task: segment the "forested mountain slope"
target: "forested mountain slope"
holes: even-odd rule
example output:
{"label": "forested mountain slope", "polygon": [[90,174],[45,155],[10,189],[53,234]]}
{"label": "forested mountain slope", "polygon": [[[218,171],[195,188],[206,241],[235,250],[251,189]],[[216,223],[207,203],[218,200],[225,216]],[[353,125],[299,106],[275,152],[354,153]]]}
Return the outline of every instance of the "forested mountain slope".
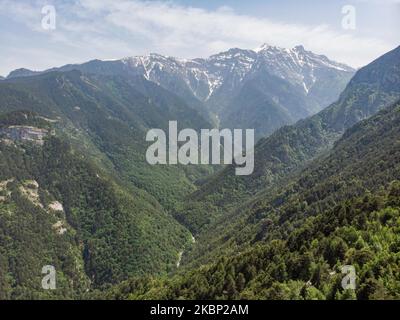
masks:
{"label": "forested mountain slope", "polygon": [[[0,84],[0,299],[109,297],[116,298],[342,298],[349,297],[338,286],[340,265],[355,264],[361,285],[351,296],[360,298],[383,297],[396,298],[399,291],[398,249],[399,141],[399,105],[394,103],[400,99],[400,46],[357,72],[337,101],[316,115],[283,128],[260,140],[255,149],[255,172],[249,176],[236,176],[232,165],[208,179],[214,169],[209,166],[150,166],[144,157],[151,142],[145,142],[146,133],[153,128],[167,129],[169,120],[177,120],[180,128],[206,129],[214,125],[207,119],[214,115],[217,124],[243,128],[255,126],[261,129],[259,135],[268,135],[277,128],[320,110],[320,105],[333,98],[354,70],[298,47],[288,50],[267,46],[255,51],[235,49],[205,59],[183,60],[155,55],[106,62],[95,60],[82,65],[71,65],[43,72],[17,70]],[[60,290],[49,292],[41,290],[41,268],[45,265],[55,265]],[[330,85],[335,87],[327,94]]]}
{"label": "forested mountain slope", "polygon": [[[178,253],[190,239],[190,234],[170,216],[164,210],[152,196],[132,186],[126,187],[90,159],[71,147],[67,140],[57,135],[48,120],[32,112],[25,111],[3,114],[0,119],[0,292],[2,299],[51,298],[77,298],[88,289],[100,288],[107,284],[116,283],[134,275],[167,273],[176,268]],[[59,290],[49,291],[41,289],[42,269],[46,264],[56,267]],[[39,132],[44,133],[38,137]]]}
{"label": "forested mountain slope", "polygon": [[228,167],[220,173],[210,178],[208,183],[204,184],[201,189],[189,196],[187,202],[178,209],[176,215],[178,220],[190,228],[193,232],[198,233],[202,227],[210,224],[216,216],[224,213],[262,190],[274,187],[282,183],[288,175],[303,167],[306,163],[329,149],[345,130],[357,122],[370,116],[400,98],[400,47],[379,58],[367,66],[359,70],[340,97],[338,101],[314,116],[300,121],[294,125],[281,128],[269,137],[260,140],[255,149],[255,170],[253,174],[248,176],[235,176],[234,166]]}
{"label": "forested mountain slope", "polygon": [[[230,298],[261,299],[384,299],[399,298],[400,280],[400,238],[398,233],[400,226],[400,102],[361,122],[348,130],[328,154],[314,161],[286,185],[271,193],[262,194],[223,218],[209,234],[211,241],[200,246],[204,249],[202,261],[208,263],[196,269],[184,269],[172,278],[144,279],[133,279],[116,287],[109,293],[109,297],[119,298],[206,299]],[[345,265],[355,266],[357,278],[356,290],[343,290],[341,268]]]}
{"label": "forested mountain slope", "polygon": [[[43,72],[60,71],[64,72],[76,70],[90,74],[114,76],[122,76],[128,79],[140,76],[179,96],[192,108],[198,111],[207,119],[213,119],[215,124],[220,127],[237,128],[254,128],[258,139],[270,134],[283,125],[289,124],[316,113],[336,100],[356,71],[348,66],[331,60],[324,56],[306,50],[301,45],[290,49],[280,48],[266,44],[255,50],[247,50],[235,48],[211,56],[205,59],[181,59],[154,53],[144,56],[137,56],[108,61],[95,60],[80,64],[67,65],[51,69]],[[9,73],[8,79],[28,77],[39,73],[22,68]]]}
{"label": "forested mountain slope", "polygon": [[169,120],[177,120],[180,129],[189,127],[194,129],[207,128],[211,126],[199,113],[191,108],[180,98],[157,85],[140,77],[127,79],[119,76],[87,75],[77,71],[63,72],[52,72],[30,77],[16,78],[2,82],[0,86],[0,112],[20,110],[31,110],[54,121],[56,127],[83,152],[98,160],[100,165],[112,170],[128,183],[147,191],[158,199],[162,205],[170,208],[176,200],[195,189],[193,181],[209,173],[210,168],[200,167],[162,166],[150,166],[145,159],[146,150],[150,143],[145,140],[148,129],[156,128],[167,129]]}

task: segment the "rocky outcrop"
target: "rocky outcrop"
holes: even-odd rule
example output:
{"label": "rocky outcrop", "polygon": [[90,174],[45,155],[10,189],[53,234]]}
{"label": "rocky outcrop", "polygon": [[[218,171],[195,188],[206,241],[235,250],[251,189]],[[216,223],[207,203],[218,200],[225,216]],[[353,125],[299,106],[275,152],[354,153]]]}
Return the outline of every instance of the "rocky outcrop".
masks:
{"label": "rocky outcrop", "polygon": [[10,127],[0,128],[0,136],[3,136],[3,140],[8,141],[6,140],[19,141],[27,141],[35,143],[39,145],[43,145],[44,141],[43,139],[49,134],[49,130],[28,126],[8,126]]}

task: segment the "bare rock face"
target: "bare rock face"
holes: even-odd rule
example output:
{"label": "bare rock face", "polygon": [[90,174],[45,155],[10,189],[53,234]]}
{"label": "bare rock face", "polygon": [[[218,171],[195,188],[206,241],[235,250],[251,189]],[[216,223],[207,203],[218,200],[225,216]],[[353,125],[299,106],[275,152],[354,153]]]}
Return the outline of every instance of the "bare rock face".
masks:
{"label": "bare rock face", "polygon": [[67,230],[64,226],[64,225],[63,221],[60,220],[58,221],[52,226],[56,233],[60,235],[66,234]]}
{"label": "bare rock face", "polygon": [[40,200],[39,191],[39,184],[34,180],[25,180],[19,188],[19,190],[23,196],[24,196],[36,206],[43,208],[43,205]]}
{"label": "bare rock face", "polygon": [[56,201],[55,201],[51,203],[50,203],[48,207],[49,207],[50,210],[56,211],[60,211],[64,212],[64,210],[63,206],[60,202]]}
{"label": "bare rock face", "polygon": [[14,179],[8,179],[10,180],[0,181],[0,203],[3,202],[4,202],[10,197],[11,193],[12,192],[7,189],[8,184],[14,181]]}
{"label": "bare rock face", "polygon": [[5,128],[0,128],[0,135],[5,136],[6,140],[19,141],[25,141],[32,142],[39,145],[43,145],[44,141],[43,139],[49,134],[48,130],[29,126],[10,126]]}

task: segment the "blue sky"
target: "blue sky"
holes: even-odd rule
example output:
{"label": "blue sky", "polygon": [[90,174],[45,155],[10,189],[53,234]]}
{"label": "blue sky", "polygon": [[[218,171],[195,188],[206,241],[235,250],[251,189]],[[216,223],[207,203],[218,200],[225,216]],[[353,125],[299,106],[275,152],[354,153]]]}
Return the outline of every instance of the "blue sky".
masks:
{"label": "blue sky", "polygon": [[[78,63],[93,59],[116,59],[128,56],[147,54],[153,52],[185,58],[204,57],[234,47],[253,49],[265,43],[282,47],[292,47],[301,43],[309,50],[326,55],[333,59],[357,67],[363,66],[387,51],[400,45],[400,0],[295,0],[248,0],[244,1],[226,0],[172,0],[168,1],[114,0],[0,0],[0,75],[6,75],[12,70],[22,67],[36,70],[40,70],[69,63]],[[40,24],[43,18],[42,9],[44,5],[53,5],[56,10],[56,30],[44,30]],[[342,7],[350,4],[355,8],[356,26],[354,31],[342,28]]]}

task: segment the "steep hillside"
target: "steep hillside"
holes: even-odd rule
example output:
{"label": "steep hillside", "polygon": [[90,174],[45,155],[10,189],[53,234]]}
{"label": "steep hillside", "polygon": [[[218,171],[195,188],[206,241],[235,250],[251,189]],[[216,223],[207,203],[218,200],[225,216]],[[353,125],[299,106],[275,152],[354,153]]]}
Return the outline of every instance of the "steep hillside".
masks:
{"label": "steep hillside", "polygon": [[12,79],[2,82],[0,86],[0,112],[19,110],[31,110],[52,120],[60,132],[68,138],[78,149],[92,157],[97,159],[99,165],[115,172],[125,181],[147,191],[154,196],[167,208],[171,207],[176,200],[195,189],[193,182],[209,173],[209,167],[151,166],[147,164],[145,157],[147,147],[150,143],[145,142],[146,131],[152,128],[167,129],[169,120],[177,120],[180,128],[207,128],[211,126],[199,113],[188,107],[182,99],[151,82],[141,77],[127,79],[118,76],[87,75],[77,71],[65,72],[67,73],[52,72],[37,76]]}
{"label": "steep hillside", "polygon": [[248,77],[246,82],[221,114],[221,127],[249,129],[254,127],[257,140],[271,134],[278,129],[286,125],[291,124],[302,118],[312,115],[310,103],[301,91],[301,90],[285,80],[268,72],[270,70],[264,69]]}
{"label": "steep hillside", "polygon": [[[212,119],[216,126],[234,128],[254,128],[258,139],[268,135],[285,124],[291,124],[300,119],[312,115],[336,100],[356,70],[350,67],[330,60],[324,56],[315,54],[299,46],[292,49],[286,49],[265,45],[256,50],[245,50],[236,48],[213,55],[206,59],[181,59],[155,54],[125,58],[120,60],[106,61],[95,60],[82,64],[68,65],[58,68],[51,69],[44,72],[80,70],[85,73],[129,78],[142,77],[181,97],[190,107],[199,112],[207,119]],[[36,72],[20,69],[9,74],[8,79],[36,75]]]}
{"label": "steep hillside", "polygon": [[[134,275],[167,273],[176,268],[178,253],[190,239],[190,234],[164,211],[155,199],[145,192],[134,187],[126,187],[75,149],[64,139],[57,136],[48,121],[36,114],[26,111],[4,114],[0,119],[0,256],[1,271],[0,292],[2,298],[77,298],[88,289],[101,287],[107,284],[116,283]],[[58,287],[62,290],[46,291],[41,289],[42,269],[46,264],[56,267]],[[37,132],[45,132],[38,139]]]}
{"label": "steep hillside", "polygon": [[[219,117],[222,127],[234,128],[238,127],[255,128],[257,138],[265,137],[284,125],[290,124],[314,114],[335,101],[343,90],[350,79],[354,74],[354,70],[348,66],[334,62],[324,56],[318,55],[306,50],[301,45],[291,49],[285,49],[267,45],[263,46],[256,50],[257,54],[252,59],[249,55],[247,61],[252,61],[251,66],[240,83],[223,93],[217,92],[210,100],[209,104],[222,107]],[[245,54],[232,52],[235,57]]]}
{"label": "steep hillside", "polygon": [[213,177],[197,191],[189,197],[188,202],[179,209],[176,214],[179,220],[196,233],[204,226],[211,223],[215,217],[229,210],[262,190],[276,187],[283,183],[290,174],[303,167],[308,162],[330,148],[346,129],[359,121],[368,117],[400,98],[400,48],[397,48],[358,71],[340,97],[338,101],[314,116],[300,121],[294,125],[281,128],[269,137],[260,140],[255,149],[255,172],[249,176],[235,176],[234,167],[228,167],[224,171]]}
{"label": "steep hillside", "polygon": [[[349,129],[337,143],[329,154],[314,161],[286,185],[273,192],[261,194],[249,203],[240,207],[223,218],[207,239],[215,239],[199,245],[204,249],[202,261],[209,263],[196,269],[186,269],[172,278],[146,279],[133,279],[115,288],[109,293],[109,297],[139,299],[217,299],[221,298],[270,299],[399,299],[400,279],[400,240],[398,232],[400,225],[400,143],[400,102]],[[341,268],[345,265],[352,265],[356,272],[356,290],[343,290]]]}

